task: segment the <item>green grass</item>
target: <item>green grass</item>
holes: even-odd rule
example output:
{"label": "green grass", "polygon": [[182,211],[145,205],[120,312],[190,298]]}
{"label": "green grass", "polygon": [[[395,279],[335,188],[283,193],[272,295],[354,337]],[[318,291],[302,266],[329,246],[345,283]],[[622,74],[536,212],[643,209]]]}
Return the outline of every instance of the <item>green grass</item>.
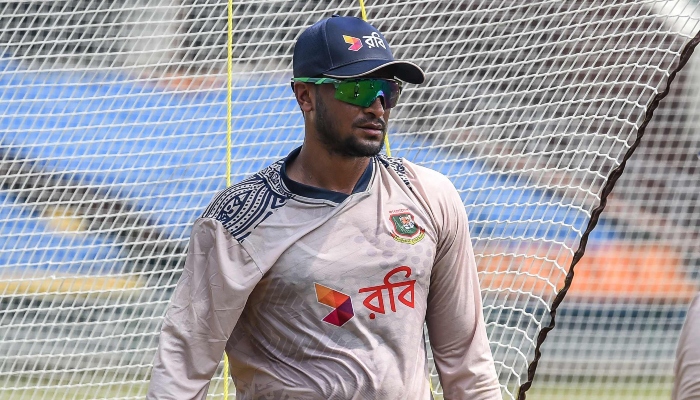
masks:
{"label": "green grass", "polygon": [[658,378],[646,379],[641,378],[609,379],[601,378],[597,380],[582,380],[574,378],[568,381],[558,382],[549,382],[545,381],[539,382],[535,379],[531,388],[527,393],[527,399],[538,400],[644,400],[670,400],[672,383],[670,379],[662,379]]}
{"label": "green grass", "polygon": [[[145,398],[148,388],[148,381],[142,379],[126,378],[121,377],[121,383],[115,375],[107,379],[103,379],[106,375],[101,376],[84,374],[79,380],[67,381],[62,382],[37,379],[13,378],[0,377],[0,400],[78,400],[108,399],[112,400],[141,399]],[[223,399],[223,385],[221,380],[216,380],[211,383],[208,399]],[[234,387],[230,387],[231,393]],[[234,399],[233,394],[229,398]]]}
{"label": "green grass", "polygon": [[[148,381],[142,378],[110,376],[106,374],[84,374],[79,377],[74,376],[63,382],[35,379],[29,379],[4,376],[0,377],[0,400],[61,400],[78,399],[82,400],[99,399],[144,399],[148,388]],[[671,383],[670,379],[612,379],[584,380],[573,378],[568,380],[551,382],[544,379],[539,383],[536,379],[532,387],[527,393],[527,399],[534,400],[664,400],[670,399]],[[221,380],[215,380],[210,387],[208,399],[223,399],[223,386]]]}

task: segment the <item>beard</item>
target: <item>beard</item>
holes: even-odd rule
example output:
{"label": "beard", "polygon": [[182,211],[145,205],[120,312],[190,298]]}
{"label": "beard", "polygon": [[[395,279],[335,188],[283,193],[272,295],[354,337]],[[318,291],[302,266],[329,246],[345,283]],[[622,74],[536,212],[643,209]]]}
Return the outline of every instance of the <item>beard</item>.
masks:
{"label": "beard", "polygon": [[[381,141],[375,142],[362,142],[356,137],[351,135],[343,139],[337,136],[338,129],[335,124],[322,101],[317,97],[315,102],[316,114],[314,124],[320,140],[329,152],[345,157],[351,158],[364,157],[372,157],[378,155],[381,151],[384,145],[384,139],[386,135],[386,125],[383,120],[379,122],[383,125]],[[359,125],[368,122],[372,120],[362,120],[355,123]]]}

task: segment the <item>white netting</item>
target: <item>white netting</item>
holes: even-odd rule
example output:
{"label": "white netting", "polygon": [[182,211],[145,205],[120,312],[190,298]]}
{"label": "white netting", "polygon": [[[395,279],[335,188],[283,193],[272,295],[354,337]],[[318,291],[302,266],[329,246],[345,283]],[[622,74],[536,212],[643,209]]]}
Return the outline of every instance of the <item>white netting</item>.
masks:
{"label": "white netting", "polygon": [[[181,267],[191,224],[226,181],[226,0],[137,0],[115,1],[61,0],[0,2],[0,398],[143,398],[164,312]],[[607,178],[633,142],[651,99],[663,89],[684,45],[700,30],[700,6],[694,1],[506,1],[368,1],[367,17],[386,34],[396,57],[413,60],[428,72],[425,85],[409,85],[391,120],[392,153],[447,174],[460,191],[467,208],[479,268],[489,336],[505,398],[515,398],[534,356],[537,333],[549,323],[549,311]],[[675,341],[689,296],[697,290],[700,272],[697,155],[700,144],[700,70],[696,56],[683,70],[647,129],[643,143],[628,164],[590,241],[570,293],[558,311],[557,327],[546,340],[533,389],[543,399],[589,389],[582,397],[667,398]],[[234,1],[232,181],[236,182],[283,156],[302,142],[302,120],[289,88],[293,42],[304,27],[333,13],[360,16],[358,1],[244,1]],[[216,378],[209,395],[221,397],[220,377]]]}

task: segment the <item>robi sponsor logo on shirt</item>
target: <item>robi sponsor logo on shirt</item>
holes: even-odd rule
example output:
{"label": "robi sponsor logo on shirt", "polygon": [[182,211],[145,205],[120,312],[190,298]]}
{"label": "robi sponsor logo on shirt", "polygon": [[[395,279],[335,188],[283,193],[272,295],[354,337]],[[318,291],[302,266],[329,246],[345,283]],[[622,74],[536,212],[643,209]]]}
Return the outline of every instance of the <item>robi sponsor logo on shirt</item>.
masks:
{"label": "robi sponsor logo on shirt", "polygon": [[354,312],[350,296],[314,282],[317,299],[319,303],[335,308],[327,316],[323,318],[323,321],[337,326],[341,326],[354,317]]}
{"label": "robi sponsor logo on shirt", "polygon": [[[373,320],[377,318],[377,314],[386,314],[385,299],[388,299],[389,308],[392,313],[397,313],[397,303],[414,310],[415,304],[415,279],[410,279],[412,272],[411,268],[407,266],[400,266],[389,271],[383,278],[383,284],[359,289],[358,294],[368,293],[362,303],[365,308],[370,311],[369,318]],[[340,327],[353,318],[355,314],[350,296],[320,284],[314,283],[318,302],[335,309],[322,320],[326,322]]]}

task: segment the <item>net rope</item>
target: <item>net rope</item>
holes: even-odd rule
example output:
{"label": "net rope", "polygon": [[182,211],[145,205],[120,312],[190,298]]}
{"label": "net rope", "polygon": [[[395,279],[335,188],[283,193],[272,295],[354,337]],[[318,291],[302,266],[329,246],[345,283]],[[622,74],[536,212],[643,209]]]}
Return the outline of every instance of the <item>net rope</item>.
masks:
{"label": "net rope", "polygon": [[663,90],[655,95],[646,109],[644,119],[638,129],[635,140],[625,153],[621,162],[609,175],[601,192],[600,204],[591,212],[591,217],[581,238],[580,243],[574,255],[566,276],[564,286],[557,294],[551,306],[549,324],[539,331],[535,348],[535,355],[528,368],[527,381],[518,388],[518,399],[526,400],[526,393],[532,385],[535,375],[538,363],[542,355],[541,347],[550,331],[554,329],[557,309],[564,299],[574,279],[575,267],[583,257],[590,234],[596,226],[606,206],[608,197],[612,192],[618,179],[622,176],[627,162],[640,144],[646,128],[651,121],[655,111],[661,102],[670,92],[671,85],[679,71],[683,69],[690,59],[695,49],[700,42],[700,31],[681,50],[678,63],[670,73]]}

